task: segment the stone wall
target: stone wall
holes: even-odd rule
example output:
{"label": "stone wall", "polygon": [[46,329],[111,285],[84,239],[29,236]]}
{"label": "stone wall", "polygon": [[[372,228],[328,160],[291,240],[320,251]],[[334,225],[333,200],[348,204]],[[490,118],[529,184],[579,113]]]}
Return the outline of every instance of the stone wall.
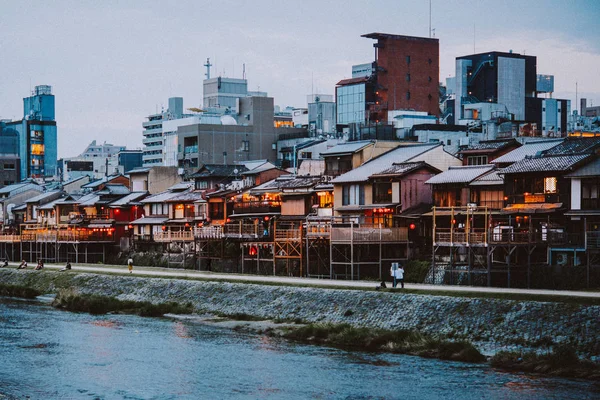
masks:
{"label": "stone wall", "polygon": [[51,272],[5,270],[0,271],[0,283],[32,287],[46,293],[53,293],[62,288],[70,288],[79,293],[111,296],[123,300],[150,301],[156,303],[171,301],[183,303],[191,302],[198,312],[214,312],[228,314],[242,313],[267,318],[298,319],[310,322],[348,323],[352,325],[391,329],[414,329],[434,335],[471,341],[485,354],[492,354],[500,350],[520,348],[537,348],[560,343],[572,344],[582,355],[600,359],[600,306],[591,306],[560,303],[467,298],[385,292],[280,286],[238,283],[184,280]]}

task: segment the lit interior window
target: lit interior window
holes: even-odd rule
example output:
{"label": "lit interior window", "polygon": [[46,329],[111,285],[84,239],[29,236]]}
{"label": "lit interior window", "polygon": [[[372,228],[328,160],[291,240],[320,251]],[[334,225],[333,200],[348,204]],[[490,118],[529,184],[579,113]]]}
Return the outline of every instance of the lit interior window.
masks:
{"label": "lit interior window", "polygon": [[557,178],[555,177],[548,177],[544,179],[544,192],[547,193],[556,193],[557,191]]}

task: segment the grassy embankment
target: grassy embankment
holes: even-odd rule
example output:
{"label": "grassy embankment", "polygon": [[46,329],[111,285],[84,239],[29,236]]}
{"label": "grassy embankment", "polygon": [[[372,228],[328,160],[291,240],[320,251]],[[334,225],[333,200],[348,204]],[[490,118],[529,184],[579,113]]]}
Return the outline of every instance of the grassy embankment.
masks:
{"label": "grassy embankment", "polygon": [[553,352],[542,354],[537,354],[533,352],[525,352],[527,353],[502,351],[491,357],[490,364],[494,367],[511,371],[527,372],[534,373],[573,378],[582,378],[600,381],[600,364],[585,360],[580,359],[575,351],[572,347],[565,345],[554,346]]}
{"label": "grassy embankment", "polygon": [[69,311],[82,312],[87,312],[91,314],[123,313],[140,315],[146,317],[158,317],[168,313],[177,314],[189,314],[193,312],[193,307],[191,303],[183,305],[176,302],[170,302],[155,304],[148,302],[144,302],[125,300],[119,300],[115,298],[104,296],[84,294],[76,294],[67,289],[59,290],[59,291],[52,305],[57,308],[65,309]]}
{"label": "grassy embankment", "polygon": [[14,297],[18,297],[23,298],[32,299],[42,294],[42,293],[36,290],[26,286],[13,285],[9,285],[0,283],[0,296]]}

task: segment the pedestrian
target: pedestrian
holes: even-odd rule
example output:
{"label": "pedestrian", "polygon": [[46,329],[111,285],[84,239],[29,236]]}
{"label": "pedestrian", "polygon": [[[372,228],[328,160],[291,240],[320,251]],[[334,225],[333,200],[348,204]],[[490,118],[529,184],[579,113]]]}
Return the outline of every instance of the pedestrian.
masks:
{"label": "pedestrian", "polygon": [[17,268],[18,269],[23,269],[27,268],[27,262],[23,259],[21,263]]}
{"label": "pedestrian", "polygon": [[72,267],[69,261],[68,260],[64,268],[60,270],[60,272],[67,271],[67,270],[71,270],[72,268]]}
{"label": "pedestrian", "polygon": [[133,267],[133,259],[131,258],[129,258],[127,262],[128,265],[128,269],[130,273],[132,273]]}
{"label": "pedestrian", "polygon": [[8,261],[9,260],[5,259],[1,267],[7,267],[9,266]]}
{"label": "pedestrian", "polygon": [[398,267],[395,272],[395,280],[397,285],[397,282],[400,282],[402,290],[404,287],[404,270],[402,266],[398,262]]}
{"label": "pedestrian", "polygon": [[397,283],[396,276],[396,272],[399,266],[399,263],[395,262],[391,263],[390,274],[392,278],[392,282],[393,288],[396,288]]}

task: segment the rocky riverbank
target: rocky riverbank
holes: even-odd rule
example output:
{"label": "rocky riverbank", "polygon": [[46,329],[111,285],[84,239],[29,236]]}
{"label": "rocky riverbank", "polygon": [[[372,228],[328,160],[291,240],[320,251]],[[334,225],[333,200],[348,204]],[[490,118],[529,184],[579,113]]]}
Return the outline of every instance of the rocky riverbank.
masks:
{"label": "rocky riverbank", "polygon": [[384,292],[262,285],[243,283],[198,281],[42,271],[0,270],[0,283],[31,288],[46,293],[54,293],[67,288],[76,293],[115,297],[120,300],[147,301],[154,303],[177,302],[183,304],[191,304],[195,312],[225,315],[243,314],[263,318],[286,320],[299,320],[309,323],[319,322],[395,330],[416,330],[435,337],[472,342],[483,354],[492,355],[503,350],[531,350],[544,351],[558,345],[570,345],[582,356],[596,361],[600,360],[600,343],[596,340],[600,335],[600,306],[546,302],[469,298]]}

